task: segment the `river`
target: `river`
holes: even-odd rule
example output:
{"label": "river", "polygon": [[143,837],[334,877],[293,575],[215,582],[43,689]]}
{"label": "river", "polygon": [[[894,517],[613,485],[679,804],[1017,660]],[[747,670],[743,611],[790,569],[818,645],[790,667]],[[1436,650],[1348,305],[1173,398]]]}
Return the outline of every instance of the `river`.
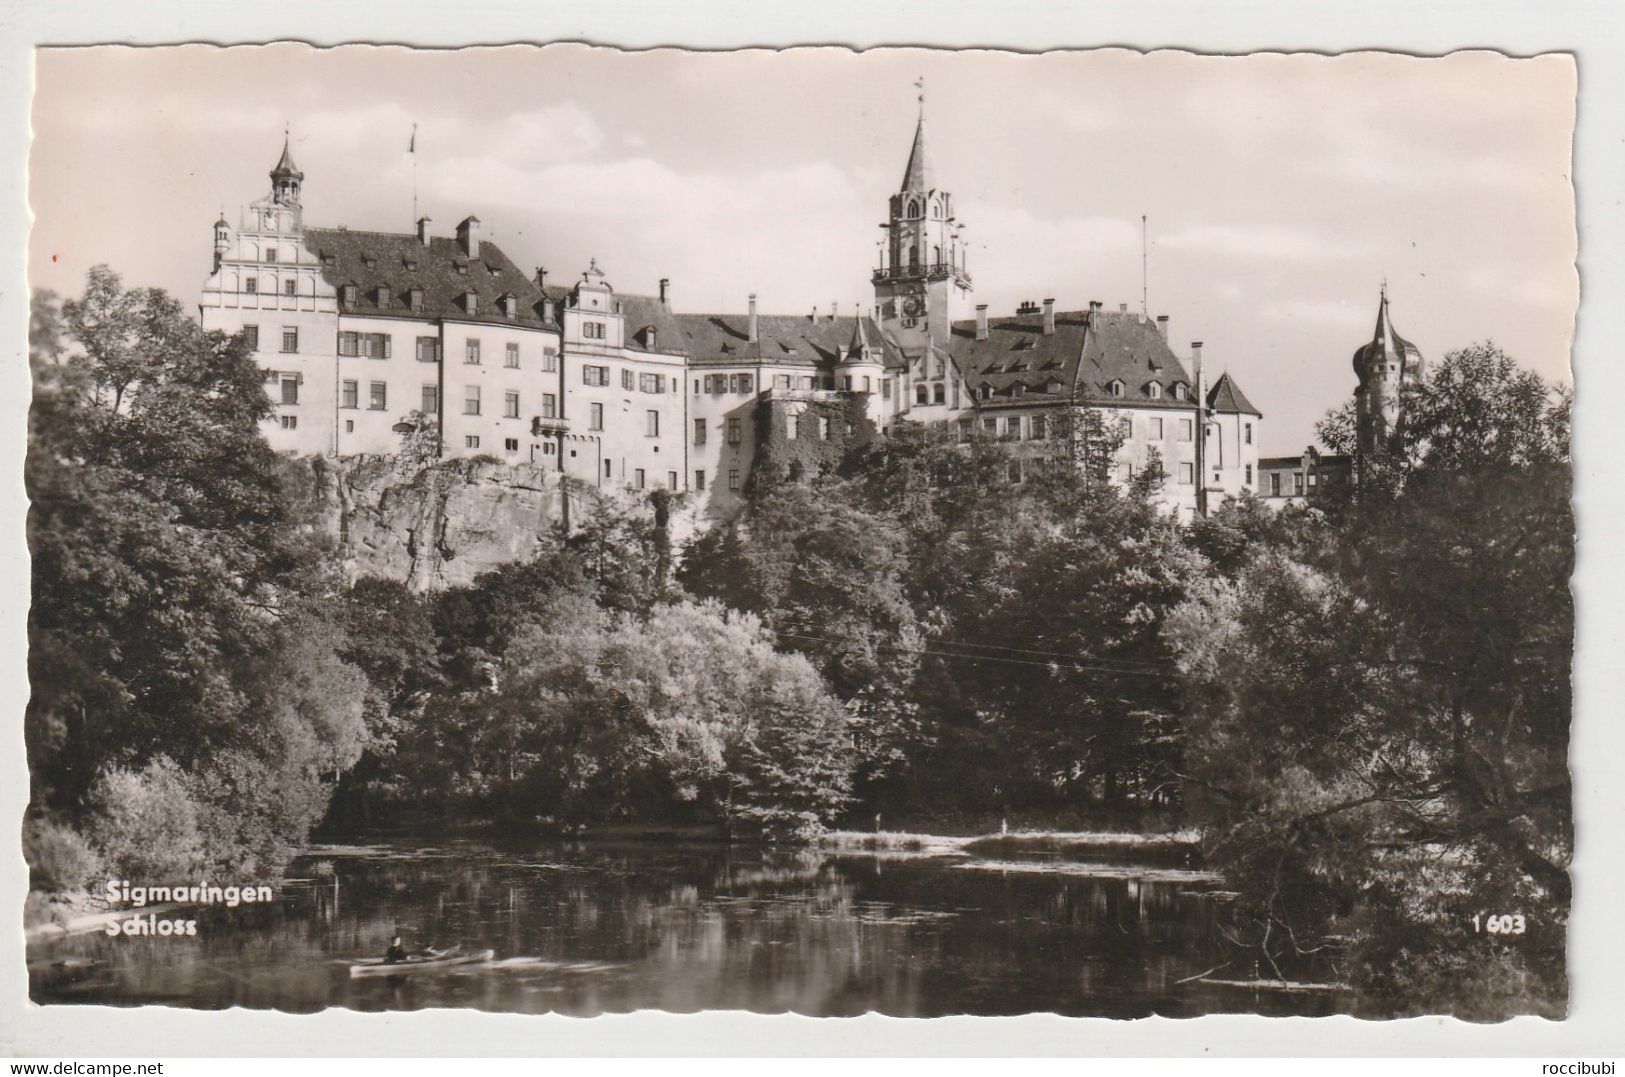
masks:
{"label": "river", "polygon": [[[716,1009],[850,1016],[872,1010],[896,1016],[1046,1012],[1119,1018],[1233,1012],[1318,1015],[1348,1006],[1344,996],[1263,991],[1184,981],[1226,960],[1213,920],[1226,896],[1210,875],[1146,864],[1091,864],[1040,856],[991,859],[965,855],[791,851],[694,843],[555,843],[520,847],[458,842],[426,846],[408,843],[323,848],[296,861],[269,905],[209,906],[164,915],[197,919],[195,937],[110,937],[101,931],[32,941],[28,948],[31,998],[40,1003],[157,1004],[209,1009],[239,1006],[309,1013],[332,1005],[367,1011],[460,1007],[502,1012],[590,1014],[648,1009],[682,1012]],[[411,949],[434,945],[493,949],[490,965],[374,978],[350,978],[349,961],[382,953],[397,930]]]}

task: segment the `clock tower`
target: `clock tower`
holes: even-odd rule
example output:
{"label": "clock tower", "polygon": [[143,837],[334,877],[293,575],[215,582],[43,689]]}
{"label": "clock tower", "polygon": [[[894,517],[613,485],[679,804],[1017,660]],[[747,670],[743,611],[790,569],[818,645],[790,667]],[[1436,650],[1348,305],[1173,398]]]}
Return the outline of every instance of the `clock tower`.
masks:
{"label": "clock tower", "polygon": [[952,195],[938,186],[927,145],[922,88],[919,119],[900,190],[891,196],[881,261],[873,276],[876,306],[882,329],[908,359],[911,379],[942,376],[923,367],[934,349],[947,350],[955,308],[971,289],[961,228],[955,217]]}

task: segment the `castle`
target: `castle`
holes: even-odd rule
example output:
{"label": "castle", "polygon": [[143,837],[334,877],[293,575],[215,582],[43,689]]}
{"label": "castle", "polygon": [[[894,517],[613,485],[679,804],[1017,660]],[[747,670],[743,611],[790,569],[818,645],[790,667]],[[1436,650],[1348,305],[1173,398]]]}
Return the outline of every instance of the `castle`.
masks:
{"label": "castle", "polygon": [[[723,517],[739,507],[766,438],[826,440],[843,432],[830,426],[860,416],[882,432],[909,423],[950,423],[960,437],[1040,442],[1059,434],[1058,413],[1079,407],[1097,410],[1123,434],[1112,476],[1125,482],[1147,467],[1161,468],[1166,506],[1186,516],[1246,491],[1281,497],[1281,476],[1298,458],[1274,459],[1268,484],[1258,456],[1262,416],[1228,372],[1207,385],[1198,341],[1183,359],[1172,351],[1168,320],[1093,301],[1084,309],[1058,310],[1051,298],[993,317],[984,303],[969,309],[972,280],[952,194],[939,183],[930,157],[923,104],[901,182],[889,199],[881,264],[872,271],[873,311],[759,314],[752,294],[745,315],[676,312],[663,279],[655,296],[618,291],[594,262],[566,286],[523,271],[467,217],[450,237],[435,235],[426,216],[410,234],[307,227],[302,218],[300,172],[285,141],[267,196],[246,207],[235,230],[222,218],[214,226],[214,266],[199,309],[205,328],[242,333],[265,371],[275,411],[266,433],[275,449],[302,454],[396,453],[414,430],[431,431],[441,457],[484,455],[542,466],[609,491],[666,489],[690,494],[701,513]],[[1420,356],[1391,329],[1383,296],[1376,340],[1358,355],[1363,438],[1393,423],[1398,381],[1420,373]]]}

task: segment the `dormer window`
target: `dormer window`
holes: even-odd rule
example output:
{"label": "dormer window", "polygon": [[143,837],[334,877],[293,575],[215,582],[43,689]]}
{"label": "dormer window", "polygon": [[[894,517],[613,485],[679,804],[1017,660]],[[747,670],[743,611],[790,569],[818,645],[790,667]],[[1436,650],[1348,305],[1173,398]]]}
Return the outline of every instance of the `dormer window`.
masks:
{"label": "dormer window", "polygon": [[493,277],[499,276],[501,271],[499,267],[493,265],[487,264],[486,267],[490,275]]}
{"label": "dormer window", "polygon": [[391,294],[390,289],[386,286],[379,286],[375,291],[375,299],[377,306],[381,309],[388,309],[391,305]]}
{"label": "dormer window", "polygon": [[1124,394],[1124,385],[1122,381],[1114,379],[1106,385],[1106,391],[1108,395],[1115,397],[1122,397]]}
{"label": "dormer window", "polygon": [[506,293],[497,300],[502,311],[505,316],[511,318],[515,316],[517,312],[517,299],[510,293]]}
{"label": "dormer window", "polygon": [[461,275],[466,275],[468,271],[468,267],[467,263],[459,262],[453,262],[455,272]]}
{"label": "dormer window", "polygon": [[653,326],[648,326],[644,328],[643,337],[643,341],[646,349],[653,350],[656,348],[657,340],[657,329]]}
{"label": "dormer window", "polygon": [[463,299],[463,304],[465,312],[470,315],[475,315],[478,311],[478,294],[472,291],[464,292]]}
{"label": "dormer window", "polygon": [[353,307],[357,304],[358,290],[357,285],[351,284],[347,284],[342,287],[341,294],[341,299],[344,306],[349,307]]}
{"label": "dormer window", "polygon": [[408,303],[411,309],[415,311],[421,310],[423,306],[424,296],[423,288],[413,287],[408,290]]}
{"label": "dormer window", "polygon": [[336,265],[337,261],[336,255],[329,253],[324,253],[319,257],[324,266],[331,267]]}
{"label": "dormer window", "polygon": [[409,271],[416,271],[418,267],[418,263],[416,259],[411,258],[403,259],[404,268]]}
{"label": "dormer window", "polygon": [[363,263],[366,268],[375,268],[377,263],[375,257],[367,255],[363,257]]}
{"label": "dormer window", "polygon": [[1177,401],[1182,401],[1186,399],[1186,387],[1184,383],[1180,382],[1176,382],[1172,387],[1172,392],[1173,398]]}
{"label": "dormer window", "polygon": [[1149,382],[1146,387],[1146,391],[1149,397],[1154,400],[1162,399],[1162,387],[1160,383],[1156,382]]}

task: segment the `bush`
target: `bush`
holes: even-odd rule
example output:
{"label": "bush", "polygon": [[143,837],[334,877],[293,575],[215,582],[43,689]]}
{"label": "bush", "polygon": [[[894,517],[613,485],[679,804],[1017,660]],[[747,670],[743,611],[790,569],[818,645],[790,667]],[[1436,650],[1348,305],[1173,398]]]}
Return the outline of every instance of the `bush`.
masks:
{"label": "bush", "polygon": [[101,860],[88,841],[74,828],[45,817],[38,817],[26,820],[23,829],[23,846],[25,858],[30,868],[30,889],[41,891],[78,891],[86,889],[100,874]]}
{"label": "bush", "polygon": [[116,767],[103,772],[92,789],[93,837],[109,867],[117,870],[120,877],[136,880],[167,880],[177,877],[192,877],[205,866],[208,859],[198,824],[198,806],[192,796],[187,775],[167,757],[158,757],[138,772]]}

